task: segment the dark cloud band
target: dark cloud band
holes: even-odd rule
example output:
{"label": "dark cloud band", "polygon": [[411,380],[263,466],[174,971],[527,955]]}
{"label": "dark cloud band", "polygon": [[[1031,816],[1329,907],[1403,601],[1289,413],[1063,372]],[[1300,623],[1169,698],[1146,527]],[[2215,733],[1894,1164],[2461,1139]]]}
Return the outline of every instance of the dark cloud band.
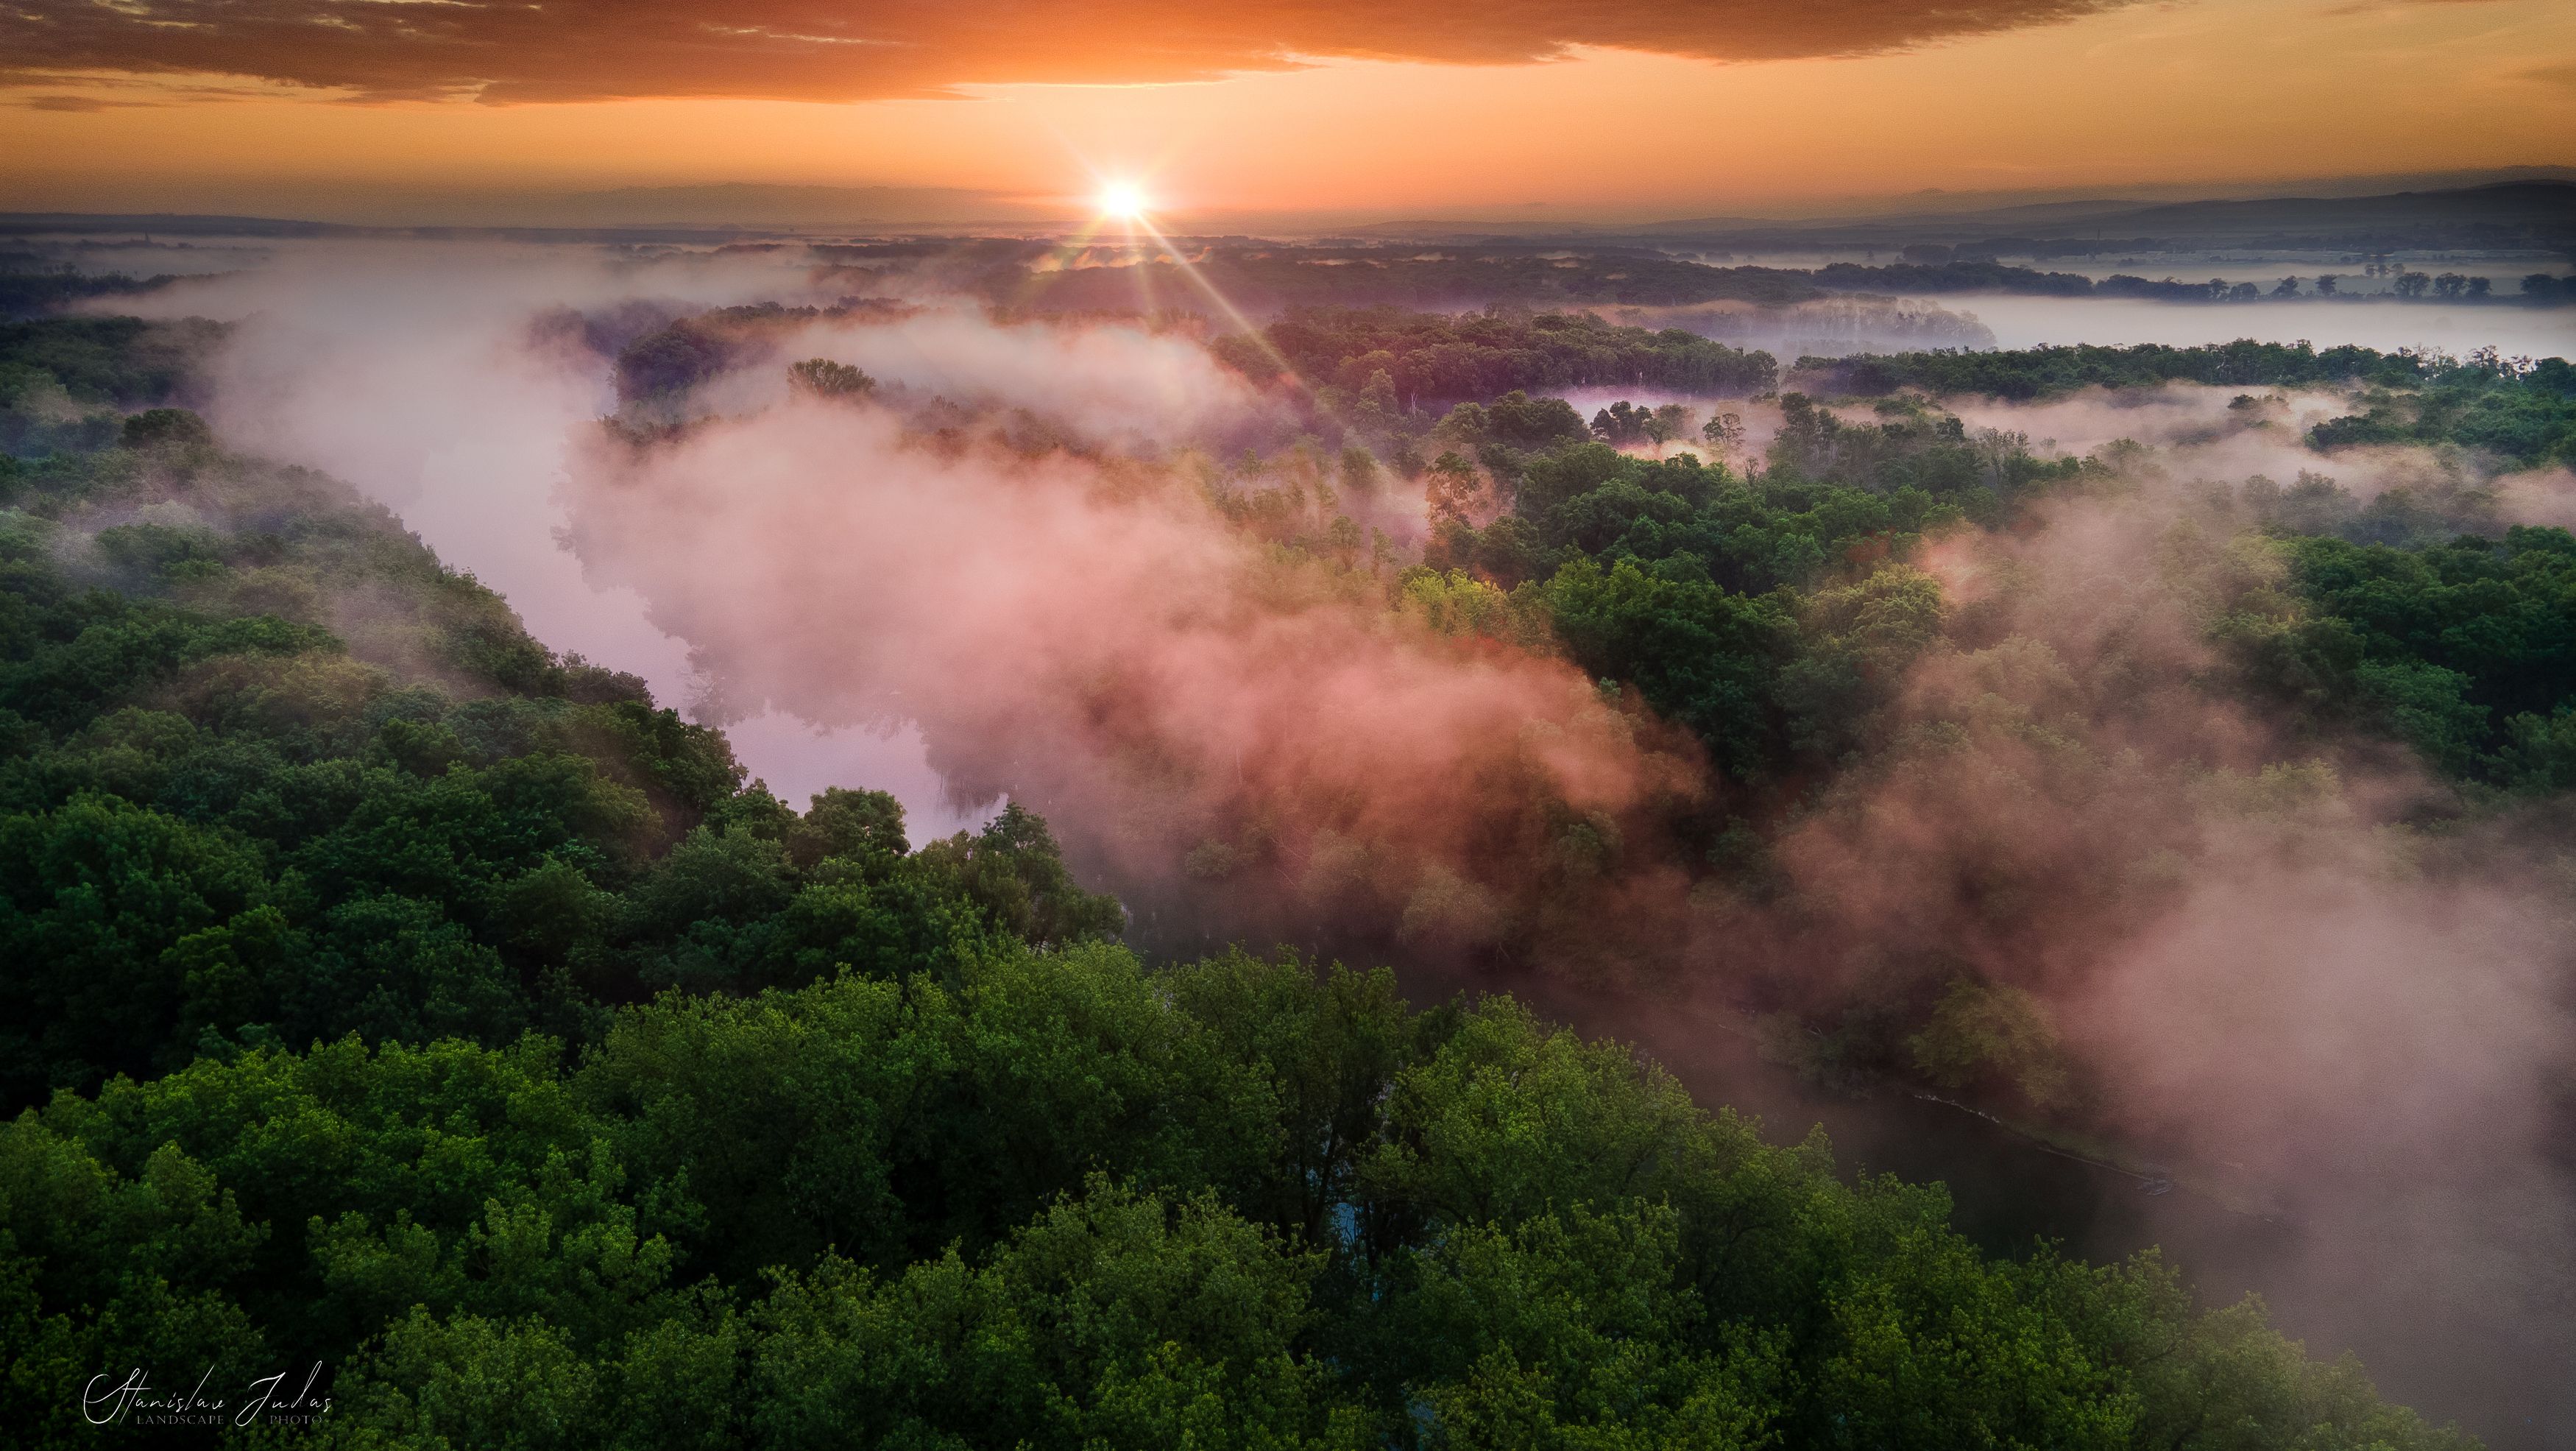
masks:
{"label": "dark cloud band", "polygon": [[1371,0],[1107,0],[995,0],[982,4],[856,5],[810,0],[182,0],[19,0],[0,9],[0,76],[24,79],[76,70],[235,74],[390,98],[466,94],[497,102],[712,96],[829,100],[934,95],[974,82],[1127,83],[1200,79],[1336,56],[1494,64],[1546,59],[1577,45],[1619,47],[1700,58],[1742,60],[1862,53],[2061,20],[2129,0],[1503,0],[1499,3],[1390,5]]}

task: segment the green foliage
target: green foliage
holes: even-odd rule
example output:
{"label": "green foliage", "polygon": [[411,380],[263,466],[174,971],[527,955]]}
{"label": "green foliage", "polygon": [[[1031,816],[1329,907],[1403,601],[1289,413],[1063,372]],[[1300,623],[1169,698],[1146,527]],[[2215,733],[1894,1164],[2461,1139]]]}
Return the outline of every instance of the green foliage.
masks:
{"label": "green foliage", "polygon": [[2291,388],[2343,384],[2371,385],[2362,411],[2315,425],[2308,440],[2319,449],[2386,443],[2454,443],[2527,465],[2576,456],[2576,377],[2563,359],[2505,361],[2489,348],[2462,360],[2434,351],[2385,353],[2352,345],[2328,348],[2243,340],[2195,347],[2074,345],[2003,351],[1938,350],[1841,358],[1801,358],[1795,378],[1824,393],[1867,397],[1917,389],[1936,397],[1975,394],[2024,401],[2090,387],[2133,389],[2182,382],[2221,386]]}
{"label": "green foliage", "polygon": [[1977,394],[2010,399],[2030,399],[2092,386],[2111,388],[2152,387],[2175,381],[2242,387],[2287,387],[2359,380],[2391,385],[2413,382],[2425,371],[2419,358],[2346,345],[2320,350],[2305,344],[2265,343],[2248,340],[2190,347],[2150,344],[2115,346],[2081,344],[1994,351],[1936,350],[1832,359],[1800,358],[1794,371],[1830,394],[1875,396],[1915,387],[1935,396]]}
{"label": "green foliage", "polygon": [[849,400],[863,398],[874,392],[876,380],[857,367],[822,358],[810,358],[791,365],[788,370],[791,386],[819,398]]}
{"label": "green foliage", "polygon": [[0,1302],[12,1423],[69,1445],[59,1403],[102,1353],[231,1365],[320,1358],[338,1369],[326,1432],[338,1441],[558,1445],[1501,1445],[1540,1437],[1591,1445],[2124,1445],[2150,1427],[2242,1447],[2455,1445],[2265,1330],[2254,1307],[2197,1316],[2152,1259],[2096,1271],[2053,1258],[1989,1261],[1948,1230],[1939,1192],[1838,1180],[1820,1143],[1774,1149],[1620,1047],[1549,1028],[1506,999],[1413,1013],[1375,976],[1237,956],[1153,972],[1116,947],[1047,956],[1009,947],[961,965],[954,985],[856,977],[750,998],[679,995],[622,1010],[600,1047],[571,1069],[546,1042],[257,1050],[55,1101],[0,1128]]}
{"label": "green foliage", "polygon": [[173,323],[158,323],[130,317],[69,317],[17,322],[0,322],[0,369],[15,366],[49,375],[70,397],[84,402],[150,406],[168,402],[189,370],[222,334],[222,326],[195,319]]}
{"label": "green foliage", "polygon": [[[1568,255],[1558,248],[1523,245],[1449,247],[1424,255],[1417,244],[1276,246],[1268,243],[1218,242],[1195,252],[1190,269],[1239,310],[1262,312],[1296,308],[1445,307],[1467,297],[1503,299],[1524,306],[1549,307],[1598,303],[1669,305],[1725,300],[1788,304],[1821,295],[1815,281],[1806,272],[1753,266],[1717,267],[1678,258],[1660,250],[1616,245]],[[1137,300],[1135,278],[1126,267],[1051,267],[1042,271],[1018,265],[990,268],[984,284],[988,296],[1017,310],[1133,315]],[[1175,270],[1168,284],[1157,280],[1154,290],[1166,293],[1188,284]],[[1145,269],[1170,265],[1149,250],[1137,264]]]}
{"label": "green foliage", "polygon": [[1557,630],[1575,657],[1600,676],[1636,683],[1657,709],[1693,728],[1738,771],[1760,770],[1762,745],[1775,734],[1770,717],[1772,682],[1794,645],[1788,620],[1777,601],[1731,593],[1707,578],[1659,568],[1651,572],[1624,558],[1607,570],[1587,559],[1565,564],[1549,582],[1544,595]]}
{"label": "green foliage", "polygon": [[2321,626],[2299,649],[2326,702],[2383,725],[2447,771],[2548,788],[2557,778],[2549,745],[2553,721],[2576,705],[2576,542],[2567,531],[2516,526],[2500,541],[2468,536],[2411,550],[2304,535],[2283,540],[2297,586],[2316,609]]}
{"label": "green foliage", "polygon": [[1923,1030],[1908,1042],[1917,1067],[1931,1080],[1952,1088],[1970,1087],[1989,1077],[2003,1078],[2034,1106],[2047,1107],[2065,1094],[2067,1074],[2058,1057],[2058,1038],[2041,1002],[2020,989],[1962,978],[1951,982]]}
{"label": "green foliage", "polygon": [[[1384,308],[1339,310],[1298,309],[1263,332],[1270,349],[1306,378],[1359,393],[1374,373],[1387,374],[1393,395],[1411,405],[1430,400],[1483,402],[1519,390],[1589,386],[1638,386],[1709,394],[1745,395],[1767,391],[1774,377],[1774,361],[1766,353],[1742,351],[1675,328],[1657,331],[1607,324],[1591,313],[1473,313],[1451,316]],[[1516,419],[1500,424],[1509,438],[1528,441],[1540,427]],[[1523,399],[1512,412],[1533,406]]]}
{"label": "green foliage", "polygon": [[1957,419],[1918,408],[1892,410],[1876,425],[1849,425],[1801,394],[1789,394],[1765,471],[1747,478],[1685,452],[1669,459],[1636,458],[1600,442],[1561,439],[1530,452],[1495,440],[1504,404],[1456,409],[1441,429],[1479,445],[1483,461],[1507,482],[1511,510],[1482,528],[1444,527],[1425,553],[1435,567],[1476,572],[1500,587],[1525,586],[1561,645],[1589,674],[1635,685],[1657,713],[1688,726],[1729,773],[1748,780],[1779,776],[1802,757],[1836,757],[1857,744],[1908,662],[1943,632],[1937,588],[1924,575],[1880,563],[1908,556],[1923,534],[1964,520],[1999,521],[2021,503],[2088,476],[2084,461],[2036,459],[2017,436],[1967,434]]}
{"label": "green foliage", "polygon": [[[1812,274],[1817,285],[1831,290],[1918,295],[1958,292],[1993,292],[2049,296],[2085,296],[2097,291],[2118,292],[2110,283],[2136,280],[2113,278],[2100,285],[2080,273],[2045,272],[1986,261],[1944,258],[1937,261],[1912,261],[1871,267],[1845,262],[1818,267]],[[1917,249],[1908,248],[1909,260]]]}
{"label": "green foliage", "polygon": [[212,444],[212,435],[203,419],[187,409],[163,407],[149,409],[127,417],[122,426],[120,441],[127,448],[148,447],[158,445],[200,446]]}
{"label": "green foliage", "polygon": [[[497,599],[324,479],[226,456],[178,414],[10,469],[0,562],[0,1094],[0,1421],[28,1446],[93,1445],[79,1396],[103,1366],[242,1383],[289,1365],[333,1368],[319,1440],[356,1446],[777,1447],[2186,1446],[2458,1446],[2268,1329],[2256,1304],[2199,1314],[2161,1265],[1988,1259],[1951,1230],[1941,1190],[1837,1177],[1822,1139],[1779,1149],[1615,1042],[1581,1040],[1506,998],[1411,1009],[1391,976],[1239,954],[1152,968],[1118,945],[1124,910],[1076,883],[1046,825],[1015,803],[985,828],[913,849],[891,797],[833,789],[800,815],[744,776],[721,735],[654,707],[638,682],[544,650]],[[1850,427],[1799,400],[1763,475],[1616,453],[1558,404],[1509,394],[1443,422],[1463,475],[1502,484],[1508,513],[1443,535],[1448,567],[1396,575],[1390,598],[1466,650],[1554,635],[1594,676],[1633,683],[1744,777],[1861,743],[1898,675],[1955,629],[1957,611],[1903,556],[1920,533],[2085,474],[1918,409]],[[2516,780],[2564,783],[2576,754],[2560,652],[2567,535],[2522,531],[2425,552],[2296,540],[2290,569],[2333,614],[2237,604],[2284,687],[2368,702],[2436,742],[2506,714],[2472,749]],[[1962,981],[1911,1043],[1928,1076],[2056,1092],[2054,1040],[2035,1003]],[[43,387],[107,410],[145,332],[9,334]],[[1415,941],[1479,939],[1515,919],[1484,887],[1454,877],[1420,883],[1402,917]],[[1622,849],[1608,818],[1552,822],[1536,837],[1572,872]],[[695,336],[717,344],[790,318],[747,309]]]}
{"label": "green foliage", "polygon": [[[802,818],[744,777],[722,736],[653,706],[639,681],[545,651],[492,592],[445,569],[390,518],[325,479],[220,453],[195,414],[159,407],[130,416],[113,446],[38,461],[0,532],[0,957],[29,965],[0,979],[0,1096],[12,1105],[261,1045],[337,1040],[510,1042],[531,1029],[587,1042],[610,1006],[674,984],[731,992],[810,982],[847,970],[903,976],[1011,936],[1047,945],[1118,936],[1119,904],[1075,886],[1044,823],[1016,807],[984,831],[911,852],[897,805],[882,793],[827,791]],[[17,351],[112,393],[159,345],[153,331],[49,324],[11,330]]]}
{"label": "green foliage", "polygon": [[2404,443],[2453,444],[2524,465],[2576,459],[2576,377],[2559,358],[2532,367],[2526,359],[2508,365],[2489,349],[2462,363],[2438,356],[2416,360],[2424,373],[2421,386],[2408,392],[2383,392],[2365,397],[2361,412],[2321,422],[2309,431],[2310,443],[2323,451],[2355,445]]}

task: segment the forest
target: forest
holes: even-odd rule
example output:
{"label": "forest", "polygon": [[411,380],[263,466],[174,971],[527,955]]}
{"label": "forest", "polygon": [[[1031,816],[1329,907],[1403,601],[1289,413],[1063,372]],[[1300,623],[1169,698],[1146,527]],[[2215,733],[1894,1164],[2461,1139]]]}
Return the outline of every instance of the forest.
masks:
{"label": "forest", "polygon": [[[1176,251],[1107,247],[1094,265],[1051,267],[1035,247],[1014,255],[992,245],[942,265],[955,279],[999,305],[1070,312],[1133,310],[1140,286],[1179,307],[1201,307],[1209,289],[1239,305],[1265,310],[1368,307],[1451,308],[1501,301],[1540,307],[1591,305],[1674,306],[1726,301],[1775,306],[1839,294],[1912,297],[1983,294],[2060,298],[2124,298],[2200,306],[2296,296],[2329,304],[2371,296],[2336,288],[2356,273],[2286,277],[2261,284],[2114,273],[2102,278],[2003,263],[1937,245],[1910,247],[1888,260],[1834,261],[1810,268],[1702,260],[1635,243],[1511,244],[1483,240],[1426,250],[1411,244],[1345,245],[1329,241],[1293,246],[1216,238],[1173,240]],[[2576,298],[2576,279],[2540,271],[2499,289],[2465,274],[2391,267],[2391,290],[2396,300],[2548,307]],[[853,278],[880,273],[899,248],[817,249],[841,257]],[[2150,254],[2166,244],[2137,239]]]}
{"label": "forest", "polygon": [[1304,378],[1361,395],[1381,371],[1409,411],[1442,402],[1486,402],[1508,392],[1604,386],[1625,386],[1713,395],[1769,392],[1776,378],[1776,362],[1766,353],[1736,349],[1678,329],[1652,330],[1606,324],[1590,313],[1438,315],[1380,308],[1367,310],[1297,310],[1263,330],[1261,348],[1243,334],[1228,334],[1215,342],[1220,358],[1256,376],[1274,376],[1282,363]]}
{"label": "forest", "polygon": [[[1505,503],[1480,528],[1458,513],[1437,524],[1424,561],[1431,570],[1460,570],[1542,608],[1547,624],[1594,676],[1631,683],[1747,780],[1794,774],[1805,751],[1823,765],[1866,719],[1850,659],[1825,665],[1815,621],[1820,592],[1922,589],[1903,559],[1947,523],[1998,526],[2048,496],[2117,485],[2121,456],[2039,458],[2025,439],[1971,431],[1925,395],[2035,399],[2083,388],[2136,388],[2183,382],[2252,390],[2358,384],[2357,411],[2316,424],[2305,439],[2330,462],[2336,449],[2398,442],[2474,449],[2523,467],[2576,460],[2576,372],[2568,363],[2240,342],[2215,346],[1946,351],[1799,360],[1780,399],[1781,427],[1741,471],[1722,461],[1741,425],[1682,406],[1605,410],[1589,423],[1518,396],[1450,409],[1425,437],[1465,449]],[[2453,772],[2554,790],[2570,766],[2550,754],[2576,703],[2568,531],[2488,524],[2474,491],[2387,491],[2365,503],[2321,473],[2285,485],[2257,477],[2232,490],[2230,507],[2276,540],[2296,616],[2238,660],[2243,690],[2291,690],[2314,722],[2359,724],[2404,738]],[[1689,345],[1557,315],[1444,318],[1374,312],[1293,315],[1265,332],[1275,354],[1342,386],[1382,373],[1437,399],[1460,391],[1431,384],[1449,358],[1462,375],[1489,358],[1488,387],[1608,382],[1715,395],[1761,392],[1774,374],[1770,358],[1700,342],[1729,367],[1691,368]],[[1804,693],[1821,674],[1843,674],[1846,693],[1821,699]],[[1677,449],[1664,459],[1619,450],[1650,436]],[[1847,422],[1826,400],[1867,402],[1867,421]],[[2264,400],[2240,392],[2229,411],[2261,414]],[[1616,358],[1600,375],[1567,378],[1566,369]],[[1608,333],[1628,350],[1576,347]],[[2431,694],[2395,695],[2398,675]]]}
{"label": "forest", "polygon": [[[1355,968],[1294,949],[1158,952],[1018,799],[981,828],[916,843],[899,803],[859,782],[786,803],[641,682],[532,639],[506,602],[338,480],[236,452],[190,407],[214,326],[97,317],[0,324],[0,1096],[0,1411],[26,1446],[92,1444],[100,1367],[155,1366],[143,1410],[186,1394],[181,1365],[233,1386],[319,1364],[330,1409],[293,1434],[347,1446],[2132,1447],[2315,1450],[2467,1445],[2269,1327],[2260,1301],[2208,1305],[2156,1254],[2090,1265],[2043,1243],[1996,1255],[1956,1231],[1941,1187],[1842,1173],[1822,1136],[1782,1147],[1612,1039],[1582,1037],[1501,992],[1412,1004],[1380,961],[1405,949],[1529,966],[1583,930],[1587,960],[1638,945],[1596,909],[1665,874],[1750,938],[1829,914],[1795,869],[1795,829],[1849,807],[1849,784],[2038,745],[2055,763],[2034,789],[2182,769],[2089,745],[2081,722],[2168,666],[2147,655],[2081,684],[1925,569],[1945,541],[2148,487],[2155,465],[2137,445],[2061,455],[1965,422],[1935,396],[2165,383],[2363,387],[2358,412],[2313,431],[2325,452],[2395,439],[2563,462],[2575,437],[2567,366],[2276,348],[1908,355],[1797,367],[1758,447],[1735,412],[1619,405],[1589,421],[1543,389],[1633,385],[1730,403],[1783,386],[1770,356],[1568,314],[1425,315],[1303,311],[1210,350],[1254,384],[1300,393],[1318,432],[1237,463],[1165,459],[1174,488],[1264,547],[1276,582],[1307,577],[1448,649],[1537,652],[1598,683],[1602,709],[1711,777],[1618,821],[1550,806],[1439,889],[1533,902],[1507,934],[1444,937],[1422,893],[1351,928]],[[2166,587],[2190,595],[2215,661],[2175,688],[2285,708],[2313,748],[2407,751],[2493,817],[2576,787],[2576,537],[2497,520],[2476,489],[2353,490],[2254,477],[2194,504],[2257,542],[2170,535]],[[2031,1118],[2083,1125],[2096,1092],[2005,966],[1972,971],[1939,926],[1866,977],[1745,989],[1782,1055],[1812,1074],[1935,1084]],[[627,401],[669,399],[761,356],[721,346],[849,316],[722,313],[624,345]],[[2325,765],[2194,775],[2189,800],[2294,828],[2336,786]],[[847,363],[798,362],[795,407],[913,407]],[[2163,819],[2060,881],[2070,900],[2192,845]],[[1187,871],[1220,894],[1283,864],[1251,829],[1193,851]],[[1945,657],[2059,693],[2046,713],[2006,683],[1926,705],[1906,672]],[[1341,512],[1406,487],[1427,497],[1430,532],[1409,558]],[[675,405],[665,432],[612,431],[615,447],[650,452],[700,426]]]}

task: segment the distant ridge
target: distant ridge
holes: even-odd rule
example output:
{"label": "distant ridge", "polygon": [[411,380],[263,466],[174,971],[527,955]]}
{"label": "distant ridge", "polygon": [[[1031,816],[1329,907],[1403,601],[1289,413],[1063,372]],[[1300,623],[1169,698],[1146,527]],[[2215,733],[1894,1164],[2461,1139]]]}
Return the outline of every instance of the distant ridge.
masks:
{"label": "distant ridge", "polygon": [[2219,200],[2162,204],[2114,214],[2124,224],[2155,230],[2263,231],[2302,227],[2419,225],[2432,215],[2456,223],[2554,228],[2576,236],[2576,181],[2505,181],[2471,188],[2346,198],[2290,197],[2254,200]]}
{"label": "distant ridge", "polygon": [[[1779,219],[1715,216],[1620,224],[1530,220],[1420,219],[1333,228],[1319,235],[1357,240],[1671,245],[1685,243],[1738,250],[1801,246],[1888,247],[1920,242],[2104,240],[2146,246],[2327,246],[2384,250],[2453,247],[2576,249],[2576,181],[2541,178],[2361,196],[2285,196],[2172,202],[2114,198],[2046,200],[1981,208],[1902,211],[1860,216]],[[439,225],[368,225],[240,215],[171,213],[0,213],[0,235],[125,232],[178,236],[439,238],[490,237],[548,241],[715,243],[831,234],[960,235],[997,229],[1053,231],[1071,219],[1037,202],[960,188],[820,187],[727,183],[698,186],[624,188],[513,202],[516,210],[553,221],[500,220]]]}
{"label": "distant ridge", "polygon": [[58,232],[131,231],[174,235],[276,237],[314,237],[334,235],[355,235],[396,230],[320,222],[256,217],[176,213],[12,213],[0,213],[0,234],[22,235]]}
{"label": "distant ridge", "polygon": [[2052,240],[2102,234],[2208,243],[2313,241],[2333,245],[2576,245],[2576,181],[2543,178],[2498,181],[2472,186],[2357,196],[2288,196],[2172,202],[2104,197],[2030,202],[1967,210],[1914,210],[1829,218],[1702,217],[1620,225],[1578,225],[1465,221],[1427,221],[1348,229],[1348,234],[1388,237],[1475,237],[1689,240],[1736,246],[1893,243],[1905,241],[1973,241],[2006,236]]}

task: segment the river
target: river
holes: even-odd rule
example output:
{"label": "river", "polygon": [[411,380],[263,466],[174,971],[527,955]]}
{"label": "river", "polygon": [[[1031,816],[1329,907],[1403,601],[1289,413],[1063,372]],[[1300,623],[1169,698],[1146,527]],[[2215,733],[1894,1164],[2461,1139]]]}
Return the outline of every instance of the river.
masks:
{"label": "river", "polygon": [[2576,353],[2576,307],[2535,308],[2512,303],[2454,304],[2367,300],[2306,300],[2211,304],[2179,304],[2117,298],[1972,295],[1939,299],[1950,310],[1969,314],[1991,331],[2000,349],[2083,343],[2114,345],[2149,343],[2190,346],[2249,338],[2268,341],[2308,339],[2320,347],[2354,345],[2389,351],[2407,347],[2436,347],[2457,356],[2491,345],[2507,356],[2569,356]]}
{"label": "river", "polygon": [[[1723,1019],[1629,1007],[1533,981],[1511,984],[1556,1018],[1634,1040],[1672,1069],[1704,1105],[1731,1105],[1760,1117],[1771,1138],[1792,1143],[1821,1122],[1845,1166],[1947,1184],[1962,1231],[1995,1252],[2017,1252],[2042,1235],[2097,1261],[2160,1244],[2208,1301],[2261,1290],[2284,1327],[2324,1355],[2356,1350],[2392,1396],[2473,1428],[2501,1450],[2576,1444],[2576,1374],[2527,1326],[2475,1313],[2474,1288],[2434,1313],[2388,1286],[2304,1275],[2328,1231],[2232,1211],[2190,1179],[2158,1194],[2134,1177],[2058,1154],[1971,1113],[1890,1090],[1862,1100],[1820,1092],[1760,1058]],[[504,591],[540,639],[646,675],[664,700],[686,701],[696,680],[685,642],[664,634],[633,590],[598,588],[555,540],[565,518],[554,492],[574,426],[609,406],[604,379],[494,366],[495,340],[524,332],[525,315],[509,296],[485,302],[496,323],[458,302],[481,298],[490,278],[470,269],[465,292],[387,289],[370,275],[317,294],[310,268],[294,292],[245,298],[241,307],[307,305],[303,326],[278,332],[273,375],[236,355],[228,363],[245,400],[218,420],[236,444],[338,473],[395,509],[450,561]],[[2543,353],[2576,353],[2576,310],[2326,303],[2175,306],[2112,299],[1945,298],[1945,305],[1975,311],[2002,344],[2224,340],[2246,336]],[[773,711],[730,727],[741,759],[795,805],[830,783],[889,786],[907,803],[917,840],[972,824],[981,814],[950,803],[915,731],[824,731]],[[1453,985],[1415,975],[1406,985],[1420,1001],[1445,996]]]}

